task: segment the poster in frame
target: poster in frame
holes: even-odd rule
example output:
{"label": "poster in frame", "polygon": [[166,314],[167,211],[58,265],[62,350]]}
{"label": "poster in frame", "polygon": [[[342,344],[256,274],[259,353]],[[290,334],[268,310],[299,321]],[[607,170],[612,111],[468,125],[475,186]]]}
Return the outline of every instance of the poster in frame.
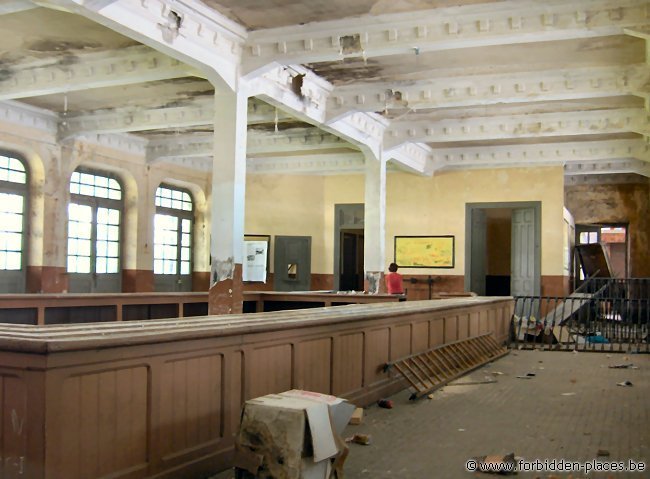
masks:
{"label": "poster in frame", "polygon": [[455,236],[451,235],[443,235],[439,236],[396,236],[394,244],[394,261],[399,267],[406,268],[454,268],[455,262]]}

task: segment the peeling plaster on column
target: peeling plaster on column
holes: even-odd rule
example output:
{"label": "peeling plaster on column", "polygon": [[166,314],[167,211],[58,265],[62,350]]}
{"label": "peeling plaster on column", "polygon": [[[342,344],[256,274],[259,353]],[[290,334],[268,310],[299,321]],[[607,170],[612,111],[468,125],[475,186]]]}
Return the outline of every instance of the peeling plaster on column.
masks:
{"label": "peeling plaster on column", "polygon": [[382,272],[375,272],[369,271],[365,273],[365,278],[368,284],[368,294],[378,294],[380,291]]}
{"label": "peeling plaster on column", "polygon": [[226,280],[234,280],[234,271],[235,265],[233,257],[230,257],[226,260],[213,260],[211,267],[211,287],[220,282]]}

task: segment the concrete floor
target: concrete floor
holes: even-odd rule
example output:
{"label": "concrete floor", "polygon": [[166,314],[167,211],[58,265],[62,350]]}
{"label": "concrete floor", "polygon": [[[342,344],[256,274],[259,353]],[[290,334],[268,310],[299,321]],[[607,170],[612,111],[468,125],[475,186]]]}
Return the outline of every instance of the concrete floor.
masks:
{"label": "concrete floor", "polygon": [[[487,474],[470,473],[465,470],[465,462],[472,457],[513,452],[527,460],[562,459],[582,462],[595,460],[599,450],[609,451],[609,457],[600,457],[600,461],[644,461],[650,468],[650,355],[523,351],[513,351],[507,356],[460,379],[455,383],[495,378],[497,383],[470,385],[449,385],[435,392],[433,398],[410,402],[406,391],[392,397],[394,408],[389,410],[372,406],[366,409],[363,425],[347,427],[345,434],[363,433],[372,435],[372,444],[367,446],[352,444],[345,470],[345,479],[398,479],[495,477]],[[612,472],[607,473],[561,472],[519,472],[518,478],[650,478],[650,471],[638,473]],[[611,369],[607,366],[631,362],[639,369]],[[231,479],[233,472],[224,472],[214,479]],[[515,376],[533,372],[537,375],[529,379],[519,379]],[[632,381],[633,387],[620,387],[617,382]]]}

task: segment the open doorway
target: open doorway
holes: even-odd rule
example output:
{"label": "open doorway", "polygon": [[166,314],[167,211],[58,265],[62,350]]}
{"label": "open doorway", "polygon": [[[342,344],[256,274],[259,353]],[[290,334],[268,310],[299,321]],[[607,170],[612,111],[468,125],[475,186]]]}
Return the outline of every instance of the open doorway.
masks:
{"label": "open doorway", "polygon": [[341,230],[341,237],[339,287],[340,290],[349,291],[353,290],[361,292],[364,288],[364,237],[363,230]]}
{"label": "open doorway", "polygon": [[[627,278],[629,269],[629,254],[628,225],[624,224],[615,223],[613,224],[576,224],[576,246],[590,244],[595,244],[600,243],[602,246],[607,258],[611,276],[615,278]],[[577,288],[585,279],[585,275],[579,262],[576,258],[574,275]]]}
{"label": "open doorway", "polygon": [[466,204],[465,289],[481,295],[511,295],[516,296],[539,295],[541,287],[541,202],[509,202],[507,203],[476,203]]}

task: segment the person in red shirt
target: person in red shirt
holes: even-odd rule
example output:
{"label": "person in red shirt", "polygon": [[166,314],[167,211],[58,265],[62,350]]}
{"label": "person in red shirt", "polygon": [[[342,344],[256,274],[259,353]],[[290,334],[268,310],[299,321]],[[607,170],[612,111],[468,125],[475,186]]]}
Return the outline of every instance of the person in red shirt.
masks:
{"label": "person in red shirt", "polygon": [[385,281],[387,292],[390,294],[404,294],[402,277],[398,272],[397,274],[398,267],[396,263],[391,263],[389,266],[389,273],[385,277]]}

